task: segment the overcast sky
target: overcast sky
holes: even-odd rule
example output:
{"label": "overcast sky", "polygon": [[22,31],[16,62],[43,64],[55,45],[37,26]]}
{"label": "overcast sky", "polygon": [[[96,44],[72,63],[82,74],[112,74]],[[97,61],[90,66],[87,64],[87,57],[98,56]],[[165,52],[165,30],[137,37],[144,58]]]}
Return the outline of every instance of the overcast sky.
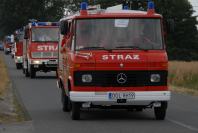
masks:
{"label": "overcast sky", "polygon": [[193,7],[193,8],[195,11],[194,15],[198,15],[198,0],[189,0],[191,3]]}

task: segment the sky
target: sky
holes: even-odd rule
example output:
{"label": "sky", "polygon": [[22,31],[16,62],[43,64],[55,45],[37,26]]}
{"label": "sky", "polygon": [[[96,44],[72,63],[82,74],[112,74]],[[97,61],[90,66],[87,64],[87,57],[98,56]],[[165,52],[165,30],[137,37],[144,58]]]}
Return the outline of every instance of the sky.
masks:
{"label": "sky", "polygon": [[192,5],[194,10],[195,10],[195,13],[192,15],[198,15],[198,0],[188,0],[190,1]]}

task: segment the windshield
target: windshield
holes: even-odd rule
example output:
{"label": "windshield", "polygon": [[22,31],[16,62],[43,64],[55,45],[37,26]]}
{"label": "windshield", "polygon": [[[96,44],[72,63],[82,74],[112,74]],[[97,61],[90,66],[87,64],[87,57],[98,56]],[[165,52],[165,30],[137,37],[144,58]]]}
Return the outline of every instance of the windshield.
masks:
{"label": "windshield", "polygon": [[83,19],[77,21],[76,34],[76,50],[100,49],[143,49],[152,50],[163,49],[162,38],[161,24],[160,19]]}
{"label": "windshield", "polygon": [[24,35],[22,32],[21,34],[17,34],[15,40],[17,41],[15,42],[22,41],[23,41]]}
{"label": "windshield", "polygon": [[57,28],[33,28],[32,31],[32,41],[35,42],[54,42],[58,41],[58,33],[59,29]]}

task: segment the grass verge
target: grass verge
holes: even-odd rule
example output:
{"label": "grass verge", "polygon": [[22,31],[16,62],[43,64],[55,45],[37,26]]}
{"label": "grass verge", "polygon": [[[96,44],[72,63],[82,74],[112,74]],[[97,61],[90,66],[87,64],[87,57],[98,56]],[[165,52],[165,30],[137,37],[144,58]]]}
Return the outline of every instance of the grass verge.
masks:
{"label": "grass verge", "polygon": [[2,55],[1,53],[0,55],[0,97],[3,93],[4,91],[5,93],[6,88],[7,88],[10,81],[9,78],[7,71],[7,69],[4,62]]}
{"label": "grass verge", "polygon": [[169,83],[173,91],[186,93],[196,95],[198,95],[198,62],[187,62],[175,61],[171,61],[173,62],[169,62]]}
{"label": "grass verge", "polygon": [[15,96],[11,87],[11,84],[8,73],[7,68],[4,62],[4,57],[3,59],[1,52],[0,55],[0,110],[0,123],[5,123],[20,122],[25,121],[25,116],[23,110],[18,102],[17,98]]}

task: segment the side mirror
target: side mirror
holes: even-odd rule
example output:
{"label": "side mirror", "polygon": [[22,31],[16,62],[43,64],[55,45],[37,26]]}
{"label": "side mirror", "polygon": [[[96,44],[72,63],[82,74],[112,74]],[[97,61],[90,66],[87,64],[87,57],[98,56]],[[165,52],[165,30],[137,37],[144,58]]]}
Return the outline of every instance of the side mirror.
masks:
{"label": "side mirror", "polygon": [[28,39],[29,37],[28,29],[25,29],[24,38],[24,39]]}
{"label": "side mirror", "polygon": [[19,42],[19,40],[16,36],[15,38],[15,42]]}
{"label": "side mirror", "polygon": [[60,24],[60,32],[62,35],[66,35],[68,31],[69,27],[68,29],[68,22],[66,21],[61,21]]}
{"label": "side mirror", "polygon": [[174,19],[167,19],[166,24],[167,32],[170,33],[174,33],[175,29],[175,23]]}
{"label": "side mirror", "polygon": [[24,35],[24,39],[28,39],[28,36],[26,35]]}

